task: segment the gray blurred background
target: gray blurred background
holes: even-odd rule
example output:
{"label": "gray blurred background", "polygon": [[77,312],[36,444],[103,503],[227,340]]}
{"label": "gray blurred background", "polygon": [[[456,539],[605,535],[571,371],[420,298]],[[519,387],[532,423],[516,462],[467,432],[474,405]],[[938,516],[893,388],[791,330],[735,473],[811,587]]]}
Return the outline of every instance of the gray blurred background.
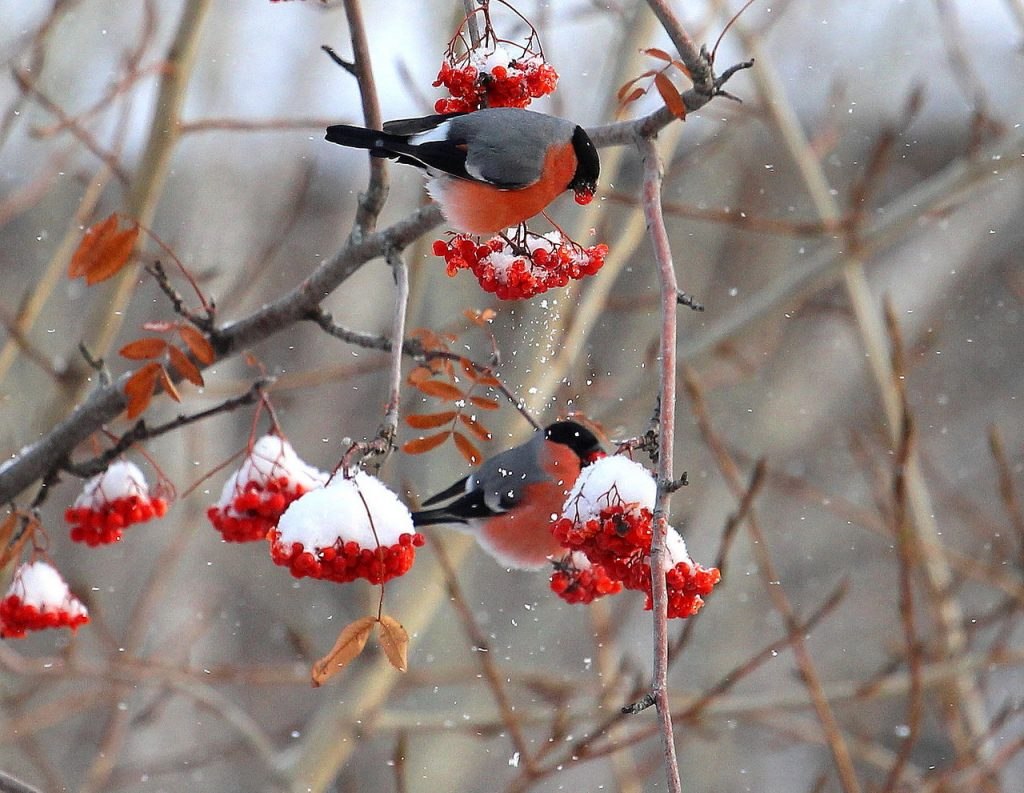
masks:
{"label": "gray blurred background", "polygon": [[[712,564],[739,500],[694,417],[707,418],[746,487],[758,458],[767,464],[753,516],[765,542],[754,544],[744,524],[670,679],[680,714],[735,668],[757,658],[725,693],[676,725],[680,767],[686,790],[843,790],[830,751],[771,589],[783,590],[798,620],[806,619],[845,580],[845,597],[807,636],[806,650],[865,790],[881,790],[908,734],[915,740],[896,789],[1024,791],[1021,745],[1024,435],[1024,5],[1020,0],[786,1],[754,4],[723,39],[717,67],[755,56],[757,65],[728,83],[742,105],[720,98],[658,137],[668,170],[664,193],[680,287],[706,305],[703,314],[681,309],[679,351],[704,399],[700,411],[680,380],[676,461],[691,483],[673,498],[673,519],[697,560]],[[61,516],[81,485],[65,476],[42,507],[50,555],[94,615],[74,639],[47,634],[0,645],[0,767],[49,791],[664,790],[653,711],[600,731],[650,674],[651,625],[640,598],[630,592],[588,609],[557,601],[543,575],[504,571],[463,536],[442,530],[420,553],[412,573],[388,586],[385,608],[413,633],[408,674],[393,673],[373,648],[323,689],[309,687],[308,670],[346,623],[376,609],[377,589],[295,579],[269,562],[264,545],[227,546],[203,516],[228,474],[220,471],[178,500],[164,520],[132,528],[118,545],[91,550],[70,543]],[[202,0],[151,2],[0,0],[0,321],[0,450],[6,457],[47,432],[93,385],[76,347],[83,340],[119,374],[116,350],[152,319],[174,319],[169,304],[141,270],[120,299],[109,286],[88,289],[63,275],[82,229],[114,211],[142,218],[194,275],[226,323],[291,290],[345,242],[367,174],[365,155],[324,143],[324,124],[361,121],[357,83],[319,50],[324,43],[350,57],[346,17],[339,3]],[[490,342],[461,312],[493,305],[502,376],[542,422],[580,410],[617,439],[646,431],[657,393],[657,279],[636,198],[641,170],[634,148],[604,149],[600,198],[585,210],[562,198],[552,215],[579,239],[610,244],[609,265],[587,283],[521,303],[498,304],[465,273],[449,280],[426,237],[406,251],[413,283],[408,325],[460,333],[456,350],[486,363]],[[333,468],[350,438],[372,437],[386,401],[386,357],[345,344],[309,325],[290,327],[253,351],[277,382],[272,397],[288,437],[308,463]],[[533,107],[593,126],[617,119],[617,87],[656,64],[637,50],[671,46],[642,2],[523,2],[516,7],[538,27],[560,90]],[[462,15],[461,2],[363,2],[384,118],[431,113],[441,53]],[[146,446],[181,494],[247,443],[253,412],[237,411]],[[881,314],[888,298],[903,334],[906,394],[917,437],[908,485],[913,564],[902,574],[896,532],[897,408]],[[142,152],[166,131],[154,125],[160,67],[176,35],[195,44],[165,179],[148,178]],[[388,333],[393,283],[386,263],[372,260],[323,304],[346,328]],[[380,476],[413,502],[469,470],[451,445],[422,457],[394,454]],[[188,412],[243,392],[259,372],[238,357],[207,370],[205,388],[182,387]],[[694,40],[712,45],[738,3],[674,2]],[[419,174],[396,166],[382,227],[406,216],[425,200]],[[528,774],[481,663],[493,664],[538,774]],[[435,554],[441,540],[486,649],[468,636]],[[527,435],[527,423],[508,407],[488,419],[496,434],[488,455]],[[919,648],[909,655],[899,602],[901,575],[909,578]],[[654,90],[621,116],[644,115],[660,104]],[[164,398],[150,409],[155,422],[180,410]],[[403,411],[437,406],[408,389]],[[508,39],[522,34],[513,17],[494,13]],[[143,259],[168,258],[149,241]],[[778,576],[766,582],[765,548]]]}

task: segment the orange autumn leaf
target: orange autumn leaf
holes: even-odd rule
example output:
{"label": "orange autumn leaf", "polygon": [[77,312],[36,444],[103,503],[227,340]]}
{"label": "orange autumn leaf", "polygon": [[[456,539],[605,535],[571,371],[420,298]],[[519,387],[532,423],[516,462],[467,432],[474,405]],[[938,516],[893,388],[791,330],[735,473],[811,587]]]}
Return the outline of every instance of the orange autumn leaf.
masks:
{"label": "orange autumn leaf", "polygon": [[427,366],[420,365],[410,371],[407,377],[407,382],[411,385],[416,385],[428,379],[432,376],[432,371]]}
{"label": "orange autumn leaf", "polygon": [[449,430],[437,434],[407,441],[402,447],[403,451],[410,454],[422,454],[442,445],[450,434]]}
{"label": "orange autumn leaf", "polygon": [[196,365],[179,349],[172,345],[168,345],[167,350],[171,366],[185,379],[197,386],[204,386],[204,380],[200,371]]}
{"label": "orange autumn leaf", "polygon": [[471,396],[467,398],[470,403],[479,408],[486,410],[498,410],[500,406],[497,400],[485,397],[475,396]]}
{"label": "orange autumn leaf", "polygon": [[206,337],[198,330],[190,326],[182,326],[178,327],[179,335],[194,357],[204,366],[208,366],[214,362],[216,357],[215,352],[212,345]]}
{"label": "orange autumn leaf", "polygon": [[181,396],[166,370],[163,366],[160,366],[158,374],[158,378],[162,385],[165,392],[175,401],[181,403]]}
{"label": "orange autumn leaf", "polygon": [[482,459],[480,452],[470,440],[466,436],[456,430],[453,434],[455,446],[462,455],[470,464],[475,465],[479,463]]}
{"label": "orange autumn leaf", "polygon": [[450,401],[459,400],[464,398],[463,392],[455,386],[449,383],[438,380],[426,380],[415,384],[418,389],[425,394]]}
{"label": "orange autumn leaf", "polygon": [[163,369],[162,365],[156,362],[150,362],[143,366],[132,375],[125,384],[124,389],[127,400],[127,415],[129,419],[134,419],[143,413],[148,406],[152,397],[158,377]]}
{"label": "orange autumn leaf", "polygon": [[411,427],[418,429],[429,429],[439,427],[449,423],[456,417],[456,411],[446,411],[444,412],[429,414],[411,414],[406,416],[405,421]]}
{"label": "orange autumn leaf", "polygon": [[683,120],[686,116],[686,108],[681,96],[667,75],[663,72],[659,72],[654,79],[654,84],[666,106],[676,118]]}
{"label": "orange autumn leaf", "polygon": [[405,628],[395,619],[387,615],[381,615],[379,622],[379,640],[381,647],[392,666],[399,671],[404,672],[408,670],[408,654],[409,636]]}
{"label": "orange autumn leaf", "polygon": [[92,285],[113,276],[127,264],[138,238],[140,227],[136,224],[123,231],[118,230],[118,219],[116,214],[112,214],[107,218],[88,229],[71,259],[68,272],[70,278],[85,277],[87,285]]}
{"label": "orange autumn leaf", "polygon": [[16,512],[11,512],[0,526],[0,570],[4,569],[12,559],[19,558],[26,543],[31,539],[38,524],[35,519],[28,519],[20,537],[15,539],[15,534],[18,524],[25,518]]}
{"label": "orange autumn leaf", "polygon": [[641,52],[652,57],[671,63],[673,60],[672,56],[662,49],[652,47],[650,48],[642,49]]}
{"label": "orange autumn leaf", "polygon": [[314,687],[318,687],[339,671],[346,665],[359,656],[366,644],[374,625],[377,621],[375,617],[367,616],[354,621],[343,629],[331,650],[327,655],[315,662],[312,668],[311,679]]}
{"label": "orange autumn leaf", "polygon": [[146,337],[128,343],[119,350],[119,354],[124,357],[133,360],[141,360],[152,359],[160,357],[164,354],[168,346],[166,341],[162,339],[153,337]]}
{"label": "orange autumn leaf", "polygon": [[492,439],[492,433],[478,421],[469,415],[464,414],[460,414],[459,419],[467,428],[471,430],[476,437],[483,441],[488,441]]}

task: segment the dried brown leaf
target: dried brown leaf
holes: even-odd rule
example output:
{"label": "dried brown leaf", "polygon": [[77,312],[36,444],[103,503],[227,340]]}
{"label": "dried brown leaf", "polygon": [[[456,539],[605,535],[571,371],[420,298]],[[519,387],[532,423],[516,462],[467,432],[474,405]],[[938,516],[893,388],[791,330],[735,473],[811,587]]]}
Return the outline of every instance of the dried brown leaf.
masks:
{"label": "dried brown leaf", "polygon": [[116,213],[89,228],[75,252],[70,263],[68,273],[71,278],[84,276],[89,286],[111,277],[126,265],[135,246],[139,233],[139,226],[135,225],[123,231],[118,231]]}
{"label": "dried brown leaf", "polygon": [[135,340],[125,345],[119,350],[119,354],[124,357],[133,360],[144,360],[158,358],[164,354],[168,346],[167,342],[163,339],[154,337],[147,337]]}
{"label": "dried brown leaf", "polygon": [[428,379],[432,376],[432,372],[430,368],[420,365],[410,371],[407,377],[407,382],[411,385],[415,385]]}
{"label": "dried brown leaf", "polygon": [[470,440],[464,435],[457,431],[453,432],[455,446],[462,455],[470,464],[475,465],[479,463],[482,459],[480,452]]}
{"label": "dried brown leaf", "polygon": [[641,50],[643,54],[671,63],[673,59],[671,55],[665,51],[659,48],[652,48],[654,47]]}
{"label": "dried brown leaf", "polygon": [[184,325],[178,327],[178,332],[180,337],[194,357],[204,366],[209,366],[215,361],[216,355],[212,345],[206,337],[198,330],[190,326]]}
{"label": "dried brown leaf", "polygon": [[165,368],[160,366],[158,376],[164,390],[173,400],[180,403],[181,402],[181,398],[180,394]]}
{"label": "dried brown leaf", "polygon": [[195,385],[200,386],[204,386],[204,380],[198,367],[179,349],[172,345],[168,345],[168,351],[170,364],[182,377]]}
{"label": "dried brown leaf", "polygon": [[367,616],[354,621],[343,628],[330,652],[322,658],[315,662],[311,671],[311,679],[314,687],[320,686],[354,659],[359,656],[366,644],[374,625],[377,621],[375,617]]}
{"label": "dried brown leaf", "polygon": [[421,454],[429,451],[443,444],[450,434],[450,431],[446,431],[437,434],[407,441],[402,447],[403,451],[410,454]]}
{"label": "dried brown leaf", "polygon": [[481,373],[476,380],[478,384],[495,388],[499,388],[501,384],[500,380],[495,376],[487,373]]}
{"label": "dried brown leaf", "polygon": [[142,325],[143,329],[153,332],[166,333],[177,328],[177,323],[165,320],[150,320],[144,322]]}
{"label": "dried brown leaf", "polygon": [[501,407],[498,401],[487,397],[473,396],[468,397],[468,401],[475,406],[481,409],[488,410],[497,410]]}
{"label": "dried brown leaf", "polygon": [[483,441],[488,441],[492,439],[492,434],[487,428],[474,418],[464,413],[459,415],[459,419],[465,426],[471,430],[476,437]]}
{"label": "dried brown leaf", "polygon": [[460,400],[465,396],[461,390],[450,383],[438,380],[425,380],[415,384],[420,391],[430,396],[451,401]]}
{"label": "dried brown leaf", "polygon": [[667,75],[663,71],[655,76],[654,83],[658,91],[666,106],[675,117],[681,120],[685,119],[686,115],[686,107],[680,94]]}
{"label": "dried brown leaf", "polygon": [[86,231],[69,264],[68,277],[75,278],[86,274],[95,252],[100,247],[100,242],[110,234],[116,231],[117,223],[116,214],[112,214],[104,220],[95,224]]}
{"label": "dried brown leaf", "polygon": [[[27,524],[20,537],[13,539],[13,534],[9,534],[0,547],[0,570],[4,569],[10,561],[20,557],[25,546],[32,537],[38,524],[37,520],[31,519]],[[4,524],[5,531],[9,520],[13,521],[12,526],[16,525],[19,517],[13,513]]]}
{"label": "dried brown leaf", "polygon": [[626,105],[636,101],[646,94],[646,90],[637,86],[625,99],[620,100],[622,105]]}
{"label": "dried brown leaf", "polygon": [[124,390],[127,400],[127,415],[130,420],[136,418],[146,410],[150,402],[160,373],[163,369],[162,365],[156,362],[151,362],[146,364],[134,373],[125,384]]}
{"label": "dried brown leaf", "polygon": [[447,411],[443,412],[430,414],[410,414],[405,417],[406,423],[410,426],[417,429],[429,429],[443,426],[451,422],[458,413],[455,411]]}
{"label": "dried brown leaf", "polygon": [[404,672],[408,670],[408,656],[409,636],[405,628],[395,619],[387,615],[381,615],[379,622],[379,639],[381,647],[392,666],[399,671]]}

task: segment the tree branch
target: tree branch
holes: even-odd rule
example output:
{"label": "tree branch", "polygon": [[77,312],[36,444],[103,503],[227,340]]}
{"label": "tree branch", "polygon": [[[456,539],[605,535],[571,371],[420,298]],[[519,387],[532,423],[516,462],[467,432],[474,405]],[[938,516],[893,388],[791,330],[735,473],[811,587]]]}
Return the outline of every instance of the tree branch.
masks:
{"label": "tree branch", "polygon": [[672,793],[680,793],[681,788],[667,688],[668,657],[667,585],[664,570],[665,541],[666,533],[672,530],[669,524],[669,501],[673,481],[673,458],[676,392],[677,283],[668,235],[661,209],[662,163],[653,140],[641,137],[637,142],[643,161],[642,204],[660,281],[661,324],[660,347],[660,398],[658,484],[650,558],[654,629],[654,663],[651,693],[657,709],[665,759],[668,789]]}

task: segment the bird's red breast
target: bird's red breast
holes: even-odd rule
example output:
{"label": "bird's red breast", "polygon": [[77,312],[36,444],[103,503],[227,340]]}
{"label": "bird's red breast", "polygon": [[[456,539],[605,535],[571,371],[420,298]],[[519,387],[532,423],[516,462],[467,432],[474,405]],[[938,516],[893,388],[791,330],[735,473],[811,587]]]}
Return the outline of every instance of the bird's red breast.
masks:
{"label": "bird's red breast", "polygon": [[493,233],[515,226],[541,212],[568,187],[576,172],[577,160],[571,141],[550,148],[547,154],[541,178],[535,183],[524,188],[504,190],[482,182],[466,180],[444,175],[433,178],[427,187],[431,195],[436,200],[450,224],[462,231],[477,234]]}
{"label": "bird's red breast", "polygon": [[581,465],[579,457],[567,446],[549,441],[544,444],[542,466],[549,479],[545,481],[530,483],[524,486],[522,499],[518,505],[506,513],[487,519],[479,529],[479,541],[493,555],[505,564],[519,568],[538,568],[546,565],[549,556],[560,557],[565,551],[555,539],[550,529],[552,520],[560,514],[566,497],[580,473]]}

